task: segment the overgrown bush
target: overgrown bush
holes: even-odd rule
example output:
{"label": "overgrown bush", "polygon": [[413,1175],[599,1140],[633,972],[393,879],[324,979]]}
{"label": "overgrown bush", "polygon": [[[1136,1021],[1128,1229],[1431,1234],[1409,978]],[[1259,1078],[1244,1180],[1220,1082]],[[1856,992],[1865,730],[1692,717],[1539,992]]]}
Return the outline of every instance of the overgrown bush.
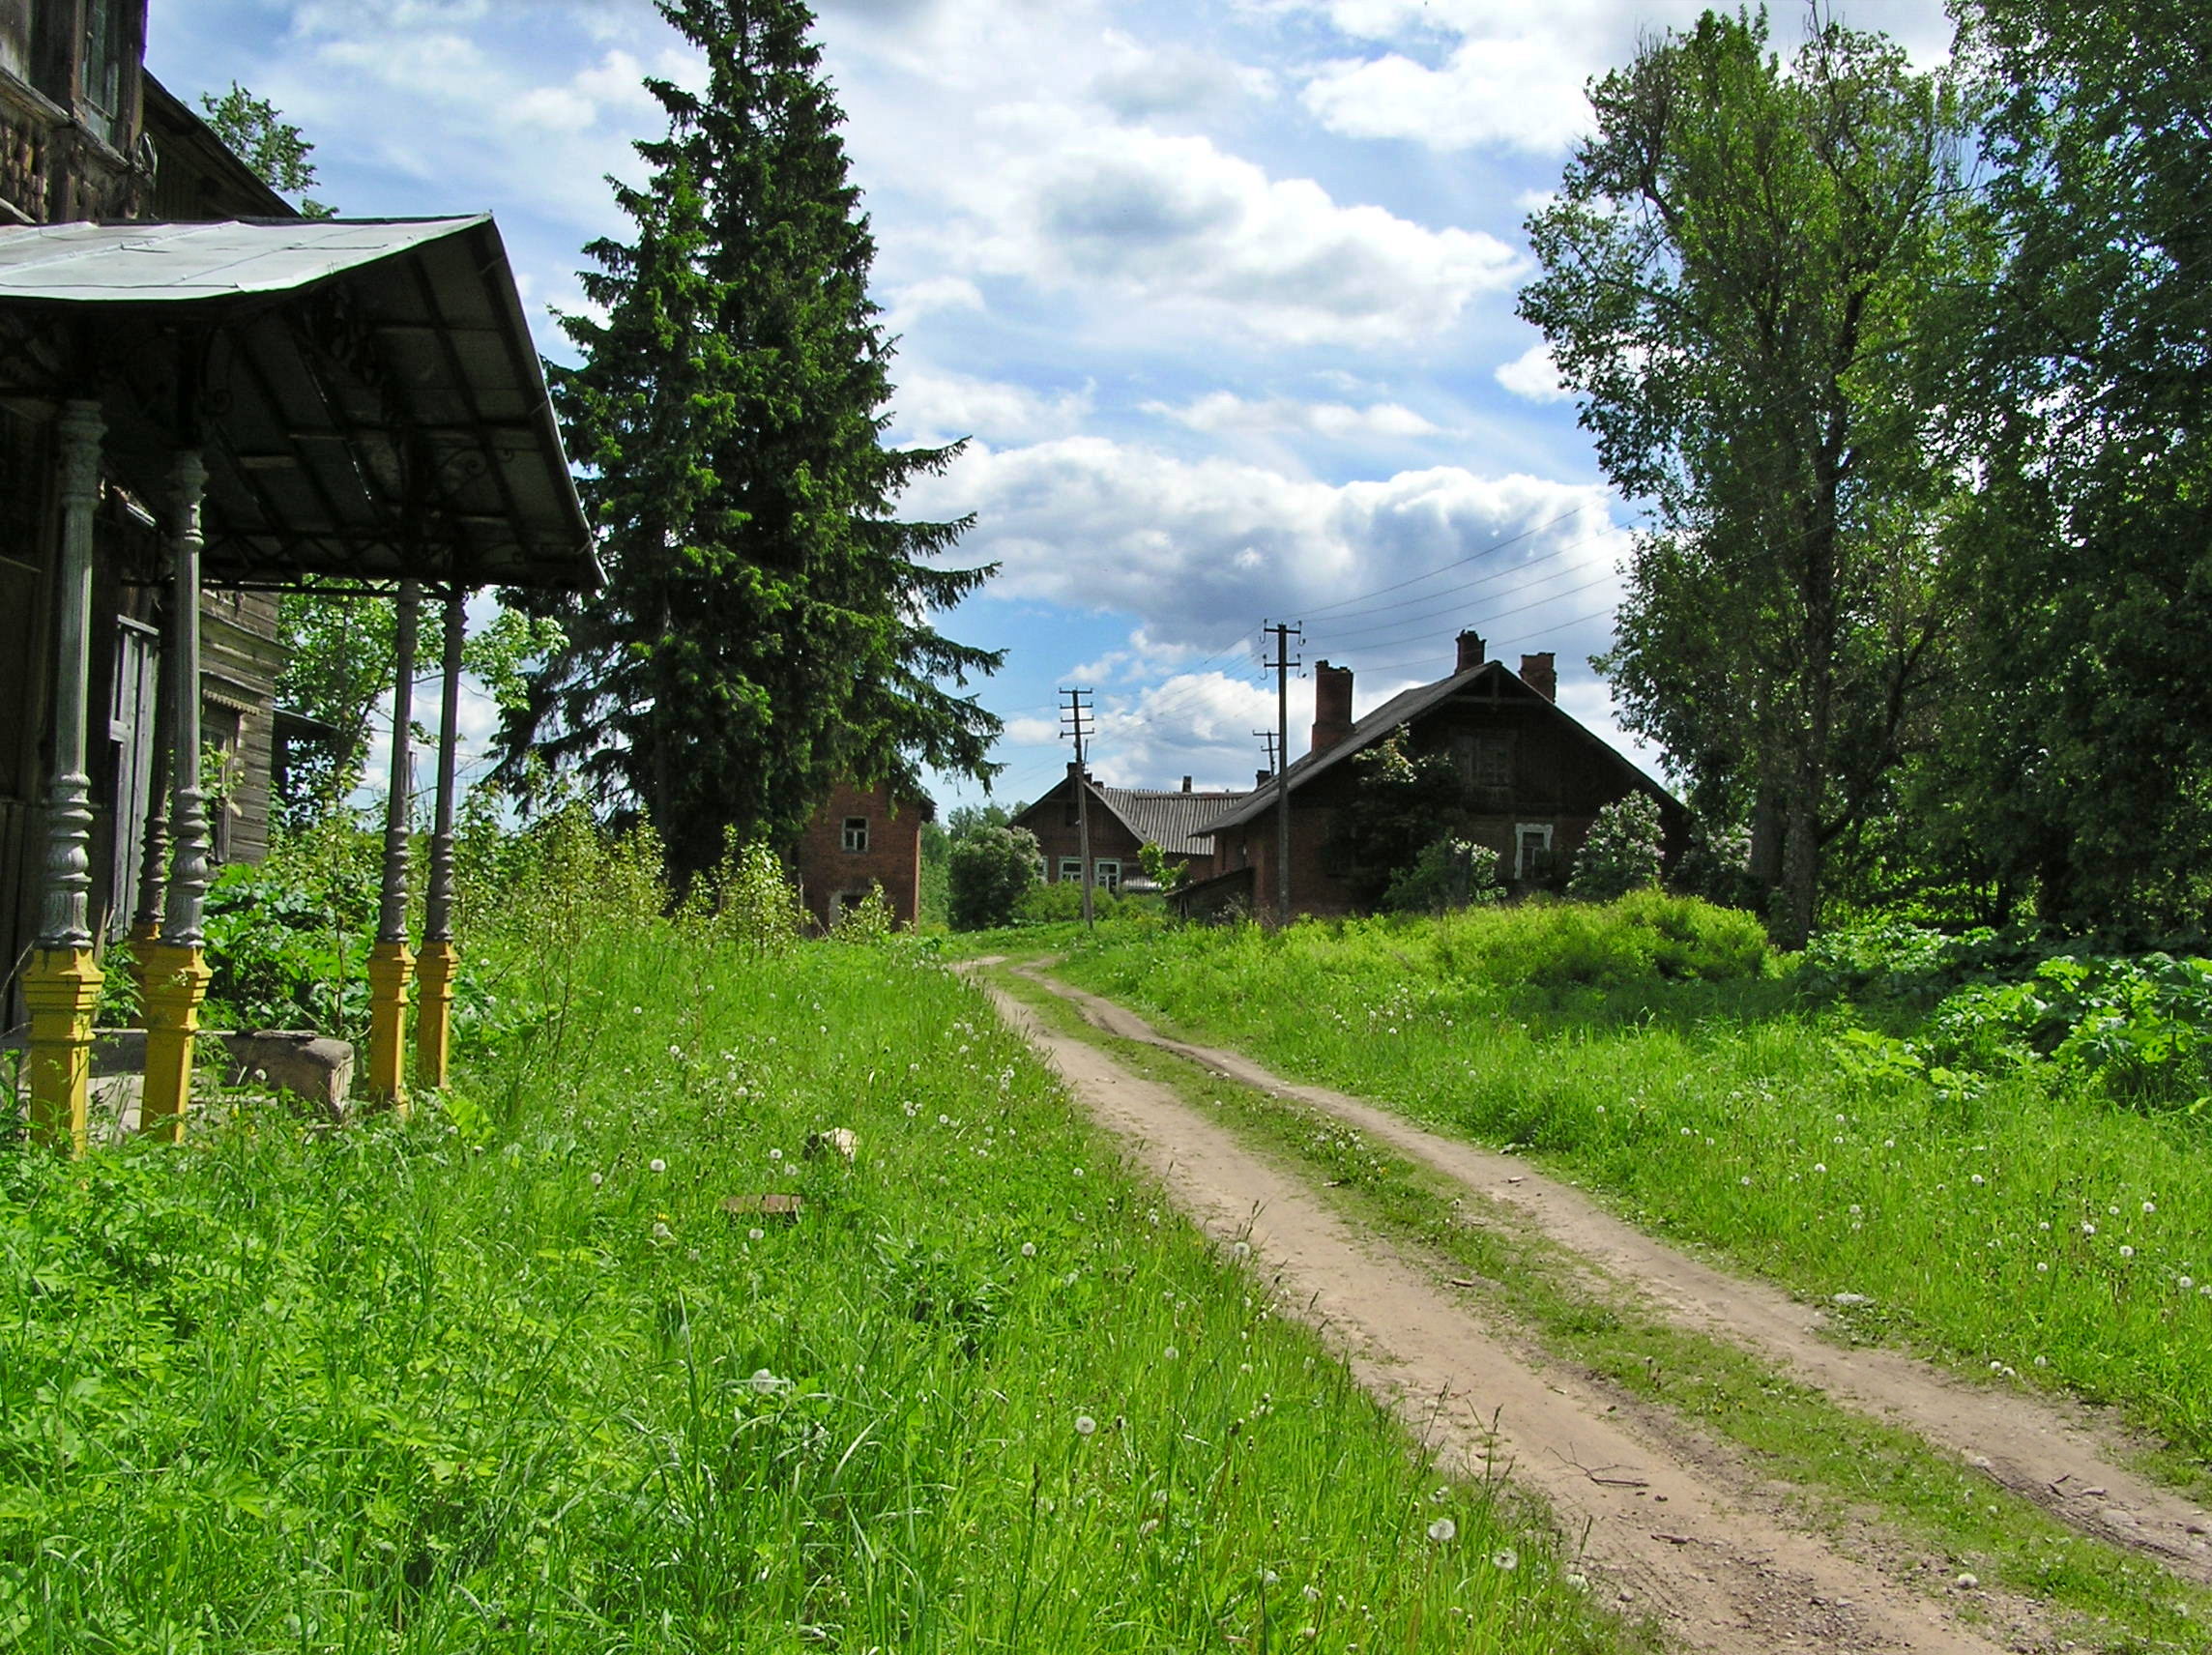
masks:
{"label": "overgrown bush", "polygon": [[1501,858],[1496,851],[1449,834],[1426,847],[1412,865],[1392,877],[1382,898],[1382,911],[1396,913],[1440,913],[1496,899],[1501,894],[1500,878]]}
{"label": "overgrown bush", "polygon": [[[1082,916],[1082,886],[1078,880],[1036,885],[1025,892],[1016,903],[1011,917],[1014,922],[1025,924],[1041,924],[1079,920]],[[1096,918],[1113,918],[1121,899],[1103,886],[1093,886],[1093,911]]]}
{"label": "overgrown bush", "polygon": [[1657,799],[1636,791],[1601,809],[1576,860],[1567,894],[1580,900],[1607,902],[1638,890],[1659,886],[1664,829]]}
{"label": "overgrown bush", "polygon": [[1506,908],[1473,911],[1444,932],[1439,946],[1500,986],[1524,983],[1549,987],[1615,987],[1644,977],[1714,981],[1759,976],[1771,952],[1763,928],[1749,915],[1656,890],[1642,890],[1606,906],[1540,900]]}
{"label": "overgrown bush", "polygon": [[947,859],[949,919],[953,930],[978,930],[1005,924],[1013,919],[1017,903],[1042,877],[1042,853],[1034,834],[1025,829],[984,822],[976,824],[954,838]]}

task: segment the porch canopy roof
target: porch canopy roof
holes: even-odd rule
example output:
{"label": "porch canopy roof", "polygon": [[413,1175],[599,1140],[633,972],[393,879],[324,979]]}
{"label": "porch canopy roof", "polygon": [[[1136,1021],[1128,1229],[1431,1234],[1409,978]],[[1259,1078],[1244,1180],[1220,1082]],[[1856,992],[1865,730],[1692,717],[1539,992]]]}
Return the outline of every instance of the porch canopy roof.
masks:
{"label": "porch canopy roof", "polygon": [[201,223],[71,223],[0,230],[0,396],[99,396],[107,422],[106,466],[136,497],[160,509],[177,450],[199,447],[208,466],[205,577],[213,584],[257,587],[400,579],[556,589],[596,587],[600,575],[504,247],[489,216],[435,219],[265,219]]}

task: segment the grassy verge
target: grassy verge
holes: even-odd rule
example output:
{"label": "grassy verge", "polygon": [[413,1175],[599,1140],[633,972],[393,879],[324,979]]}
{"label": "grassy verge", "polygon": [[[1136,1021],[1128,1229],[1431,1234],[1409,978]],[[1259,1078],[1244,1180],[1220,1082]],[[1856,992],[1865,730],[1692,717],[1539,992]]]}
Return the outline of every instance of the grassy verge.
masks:
{"label": "grassy verge", "polygon": [[[517,914],[478,956],[496,1037],[468,1054],[458,1091],[417,1117],[327,1135],[257,1111],[176,1152],[139,1147],[72,1166],[0,1147],[0,1645],[52,1650],[1614,1650],[1626,1637],[1573,1587],[1567,1562],[1500,1491],[1442,1477],[1302,1330],[1277,1321],[1236,1266],[1154,1206],[968,987],[900,948],[820,945],[776,954],[708,940],[568,892],[556,915]],[[772,1192],[803,1201],[794,1221],[724,1205]],[[809,1134],[849,1129],[858,1153],[806,1155]]]}
{"label": "grassy verge", "polygon": [[1486,1321],[1520,1328],[1547,1352],[1589,1370],[1746,1452],[1761,1473],[1793,1484],[1808,1523],[1832,1526],[1874,1519],[1919,1555],[1912,1566],[1929,1591],[1940,1592],[1963,1571],[2059,1610],[2083,1648],[2201,1648],[2212,1594],[2173,1581],[2154,1566],[2071,1529],[1911,1436],[1837,1406],[1739,1348],[1641,1314],[1631,1293],[1593,1291],[1587,1269],[1515,1215],[1301,1103],[1235,1083],[1149,1045],[1114,1038],[1088,1025],[1068,1002],[1007,972],[998,978],[1055,1029],[1107,1048],[1124,1066],[1173,1089],[1297,1170],[1347,1214],[1428,1260],[1479,1302]]}
{"label": "grassy verge", "polygon": [[[1447,1132],[1521,1147],[1602,1193],[1645,1228],[1697,1241],[1822,1302],[1846,1292],[1864,1299],[1848,1313],[1859,1336],[1906,1343],[1985,1373],[1994,1365],[2026,1382],[2062,1384],[2110,1404],[2174,1446],[2164,1472],[2185,1478],[2212,1453],[2212,1147],[2203,1119],[2127,1114],[2079,1089],[2025,1076],[1995,1082],[1894,1071],[1853,1060],[1848,1013],[1801,1010],[1785,981],[1667,979],[1637,963],[1636,921],[1588,910],[1535,909],[1426,921],[1178,931],[1127,944],[1107,939],[1071,948],[1064,974],[1197,1035],[1236,1044],[1283,1071],[1386,1102]],[[1557,968],[1576,956],[1590,962],[1584,981]]]}

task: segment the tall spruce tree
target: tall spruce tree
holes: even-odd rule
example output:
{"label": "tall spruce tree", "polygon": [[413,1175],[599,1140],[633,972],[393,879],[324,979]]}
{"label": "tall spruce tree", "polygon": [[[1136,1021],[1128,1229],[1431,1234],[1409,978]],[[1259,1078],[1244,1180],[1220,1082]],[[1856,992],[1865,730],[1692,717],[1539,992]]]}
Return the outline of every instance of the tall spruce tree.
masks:
{"label": "tall spruce tree", "polygon": [[657,78],[645,82],[670,117],[668,137],[636,146],[653,172],[646,188],[614,187],[636,239],[593,243],[584,292],[606,315],[562,318],[584,363],[553,373],[554,393],[609,578],[600,593],[550,604],[568,640],[534,678],[527,706],[509,717],[502,738],[510,770],[532,753],[581,771],[612,807],[643,808],[663,837],[679,884],[715,860],[728,828],[789,843],[839,777],[917,787],[920,764],[987,779],[1000,720],[955,689],[1004,657],[944,638],[928,618],[976,589],[996,568],[935,566],[969,522],[898,522],[893,502],[915,478],[943,470],[960,447],[899,450],[883,446],[891,350],[865,287],[875,248],[838,133],[843,115],[821,70],[811,12],[797,0],[657,0],[662,16],[704,53],[709,77],[703,95]]}

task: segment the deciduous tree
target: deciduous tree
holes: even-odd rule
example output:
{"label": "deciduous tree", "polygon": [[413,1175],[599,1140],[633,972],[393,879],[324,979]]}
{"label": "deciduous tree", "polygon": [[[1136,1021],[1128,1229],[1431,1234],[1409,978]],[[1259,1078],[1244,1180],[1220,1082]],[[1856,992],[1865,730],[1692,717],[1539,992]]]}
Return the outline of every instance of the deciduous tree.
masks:
{"label": "deciduous tree", "polygon": [[1613,481],[1650,511],[1632,560],[1615,650],[1599,662],[1615,684],[1626,725],[1660,741],[1688,774],[1702,810],[1753,823],[1756,865],[1779,888],[1775,923],[1784,942],[1800,944],[1816,920],[1823,846],[1868,812],[1924,719],[1944,636],[1932,527],[1960,476],[1939,445],[1941,392],[1932,379],[1935,306],[1974,256],[1967,216],[1954,209],[1964,111],[1945,78],[1912,73],[1900,49],[1880,37],[1820,24],[1787,67],[1769,49],[1764,18],[1708,13],[1688,32],[1660,39],[1592,88],[1597,129],[1567,167],[1558,200],[1528,220],[1542,274],[1521,296],[1521,313],[1544,331]]}

